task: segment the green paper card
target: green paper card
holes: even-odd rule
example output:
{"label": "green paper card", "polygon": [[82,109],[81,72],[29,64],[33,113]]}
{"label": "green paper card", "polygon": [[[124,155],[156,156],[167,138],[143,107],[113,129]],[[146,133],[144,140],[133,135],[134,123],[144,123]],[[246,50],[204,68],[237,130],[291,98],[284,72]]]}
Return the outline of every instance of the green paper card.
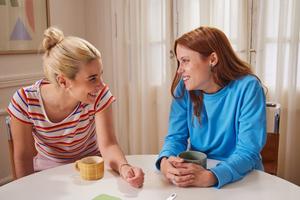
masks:
{"label": "green paper card", "polygon": [[102,195],[99,195],[92,199],[93,200],[122,200],[120,198],[108,195],[104,194],[100,194]]}

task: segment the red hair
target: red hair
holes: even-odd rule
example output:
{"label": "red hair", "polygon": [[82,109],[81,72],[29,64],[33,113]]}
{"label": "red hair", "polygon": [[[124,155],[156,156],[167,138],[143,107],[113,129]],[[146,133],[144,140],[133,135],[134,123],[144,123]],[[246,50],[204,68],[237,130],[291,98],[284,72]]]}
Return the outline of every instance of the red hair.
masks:
{"label": "red hair", "polygon": [[[208,58],[213,52],[217,54],[218,59],[218,63],[212,68],[212,74],[214,82],[222,88],[226,86],[230,81],[235,80],[241,77],[249,74],[254,75],[251,69],[249,64],[243,61],[237,56],[232,47],[228,39],[224,33],[220,30],[216,28],[203,26],[194,30],[183,35],[176,40],[174,46],[174,51],[176,55],[176,46],[179,44],[199,53],[203,58]],[[196,95],[194,91],[189,91],[190,96],[193,104],[194,115],[200,120],[200,116],[202,108],[203,102],[203,91],[200,91],[200,95]],[[171,88],[171,93],[174,98],[182,98],[184,91],[179,96],[175,96],[174,92],[180,80],[180,74],[176,73],[173,80]],[[179,62],[177,60],[177,70],[179,66]],[[183,86],[183,90],[185,89]]]}

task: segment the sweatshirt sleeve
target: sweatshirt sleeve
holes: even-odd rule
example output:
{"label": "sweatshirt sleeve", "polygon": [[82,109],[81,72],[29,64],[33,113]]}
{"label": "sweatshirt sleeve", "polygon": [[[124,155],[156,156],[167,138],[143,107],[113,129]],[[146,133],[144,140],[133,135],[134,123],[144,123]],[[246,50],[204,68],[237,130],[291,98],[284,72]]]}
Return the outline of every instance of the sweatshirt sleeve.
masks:
{"label": "sweatshirt sleeve", "polygon": [[264,145],[266,141],[266,104],[264,92],[262,87],[259,81],[255,80],[248,83],[245,87],[244,91],[241,91],[242,102],[237,111],[238,118],[236,128],[237,126],[237,132],[236,147],[233,153],[225,161],[221,162],[211,170],[216,176],[218,180],[217,188],[221,188],[225,184],[236,181],[243,178],[247,174],[254,169],[262,169],[261,163],[260,152]]}
{"label": "sweatshirt sleeve", "polygon": [[160,171],[160,162],[163,157],[176,156],[181,152],[186,150],[188,141],[189,133],[188,134],[187,115],[187,108],[186,104],[188,92],[185,90],[183,90],[183,84],[181,81],[176,89],[175,94],[177,96],[178,96],[184,91],[184,96],[181,98],[172,100],[169,118],[169,122],[168,133],[166,137],[165,138],[164,144],[156,162],[156,166]]}

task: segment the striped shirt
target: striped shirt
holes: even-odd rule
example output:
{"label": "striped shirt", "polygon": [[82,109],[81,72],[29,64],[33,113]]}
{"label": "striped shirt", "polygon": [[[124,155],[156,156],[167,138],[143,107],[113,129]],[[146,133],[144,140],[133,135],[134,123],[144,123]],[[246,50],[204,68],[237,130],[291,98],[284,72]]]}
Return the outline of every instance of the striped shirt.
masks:
{"label": "striped shirt", "polygon": [[19,89],[14,95],[9,105],[7,110],[9,114],[22,122],[33,126],[33,132],[32,132],[35,143],[35,148],[40,155],[55,162],[62,163],[69,163],[89,155],[96,155],[100,153],[98,148],[95,125],[95,114],[107,108],[115,99],[112,95],[107,85],[104,87],[98,95],[94,104],[79,103],[72,113],[70,115],[60,122],[56,123],[51,122],[48,118],[45,111],[41,96],[40,87],[41,85],[50,83],[45,80],[41,80],[30,86]]}

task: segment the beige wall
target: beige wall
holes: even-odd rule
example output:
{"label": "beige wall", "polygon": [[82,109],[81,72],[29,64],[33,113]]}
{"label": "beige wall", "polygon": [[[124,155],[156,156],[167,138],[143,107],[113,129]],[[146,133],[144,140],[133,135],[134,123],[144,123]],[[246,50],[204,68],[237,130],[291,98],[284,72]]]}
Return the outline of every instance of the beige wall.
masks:
{"label": "beige wall", "polygon": [[[88,11],[86,14],[86,38],[94,45],[98,48],[101,53],[104,67],[104,81],[110,86],[114,85],[110,82],[113,80],[112,75],[113,71],[111,67],[112,65],[112,59],[108,59],[112,54],[112,37],[115,37],[111,34],[112,30],[110,28],[112,23],[111,18],[112,13],[111,12],[111,5],[109,1],[105,0],[89,0],[87,5]],[[113,88],[110,88],[113,93],[114,94]],[[89,23],[93,21],[95,23]]]}
{"label": "beige wall", "polygon": [[[0,185],[12,179],[11,178],[8,148],[4,117],[5,117],[5,110],[9,102],[9,100],[17,88],[22,87],[20,86],[31,84],[42,77],[42,60],[40,55],[30,54],[25,54],[23,55],[0,55]],[[62,29],[66,36],[70,34],[81,37],[86,37],[86,10],[88,10],[88,3],[92,2],[94,1],[76,0],[49,0],[50,20],[50,24],[58,27]]]}

